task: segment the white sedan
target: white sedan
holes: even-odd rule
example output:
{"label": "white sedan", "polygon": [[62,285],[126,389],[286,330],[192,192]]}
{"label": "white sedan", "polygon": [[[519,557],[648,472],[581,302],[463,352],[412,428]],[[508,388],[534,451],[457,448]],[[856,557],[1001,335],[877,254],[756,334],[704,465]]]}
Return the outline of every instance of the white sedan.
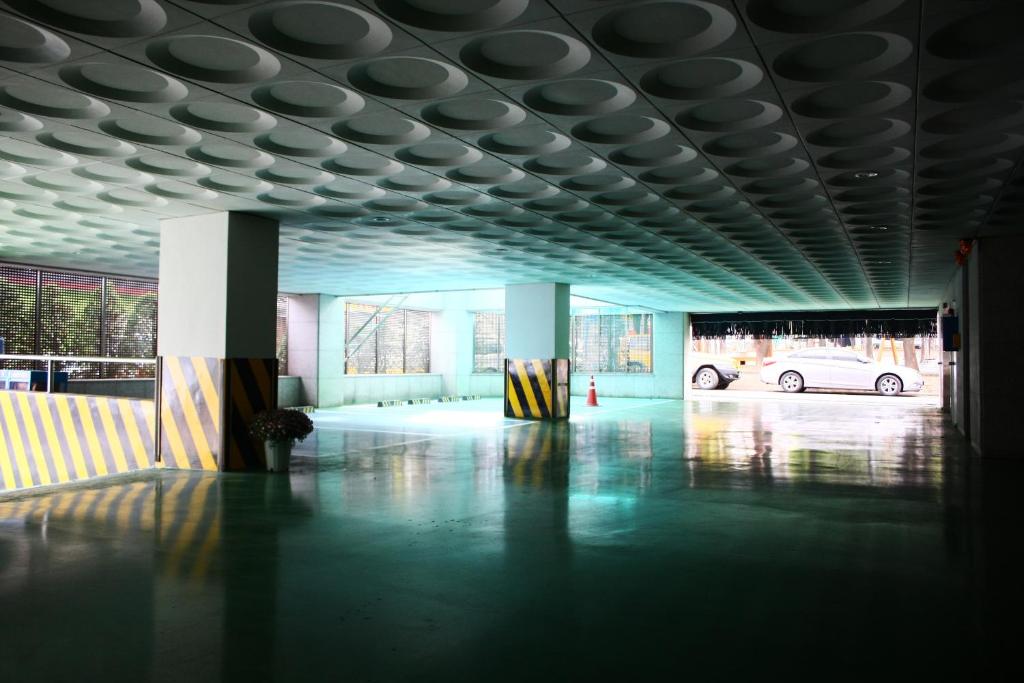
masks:
{"label": "white sedan", "polygon": [[905,366],[877,362],[867,357],[848,350],[835,348],[812,348],[793,353],[782,359],[765,359],[760,375],[761,381],[767,384],[777,385],[787,392],[800,392],[808,388],[872,390],[886,396],[894,396],[906,391],[918,391],[924,386],[924,379],[918,371]]}

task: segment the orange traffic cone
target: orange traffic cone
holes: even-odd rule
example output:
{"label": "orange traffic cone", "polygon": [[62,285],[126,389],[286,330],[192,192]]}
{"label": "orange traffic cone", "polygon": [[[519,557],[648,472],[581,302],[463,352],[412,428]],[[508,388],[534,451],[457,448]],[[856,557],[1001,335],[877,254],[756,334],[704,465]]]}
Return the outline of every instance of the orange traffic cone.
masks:
{"label": "orange traffic cone", "polygon": [[592,374],[590,377],[590,383],[587,395],[586,406],[591,407],[598,407],[598,404],[594,377]]}

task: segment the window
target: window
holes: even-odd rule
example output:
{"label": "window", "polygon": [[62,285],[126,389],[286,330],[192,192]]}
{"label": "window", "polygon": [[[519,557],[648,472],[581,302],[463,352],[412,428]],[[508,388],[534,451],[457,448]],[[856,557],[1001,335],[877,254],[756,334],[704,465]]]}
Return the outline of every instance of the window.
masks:
{"label": "window", "polygon": [[473,345],[473,373],[493,373],[502,372],[502,361],[504,357],[505,337],[505,317],[503,313],[487,312],[476,312],[474,318]]}
{"label": "window", "polygon": [[431,316],[430,312],[377,306],[370,304],[346,303],[346,353],[345,374],[421,374],[429,372]]}
{"label": "window", "polygon": [[573,316],[571,324],[571,338],[573,371],[584,373],[649,373],[653,371],[652,356],[653,318],[652,314],[622,314],[618,315],[595,315]]}
{"label": "window", "polygon": [[279,375],[286,375],[288,368],[288,297],[279,295],[277,298],[276,309],[276,355],[278,362],[278,371]]}

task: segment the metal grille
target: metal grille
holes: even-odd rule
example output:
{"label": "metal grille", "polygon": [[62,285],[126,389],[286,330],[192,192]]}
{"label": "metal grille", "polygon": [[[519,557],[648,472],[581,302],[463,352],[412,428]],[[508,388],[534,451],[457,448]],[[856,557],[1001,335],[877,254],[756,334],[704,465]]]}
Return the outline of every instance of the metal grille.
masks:
{"label": "metal grille", "polygon": [[288,312],[289,298],[286,296],[278,296],[276,306],[276,355],[278,362],[278,369],[279,375],[286,375],[288,370]]}
{"label": "metal grille", "polygon": [[[103,295],[102,344],[102,355],[107,357],[136,358],[150,358],[156,356],[157,329],[157,283],[151,281],[119,278],[106,278]],[[102,364],[102,376],[108,378],[153,377],[154,365],[114,364]]]}
{"label": "metal grille", "polygon": [[[39,328],[39,353],[47,355],[78,356],[102,356],[102,345],[103,277],[43,271],[41,277]],[[61,370],[68,371],[72,378],[100,378],[100,364],[71,362],[62,364]]]}
{"label": "metal grille", "polygon": [[429,372],[431,314],[427,312],[376,306],[368,304],[346,303],[346,374],[420,374]]}
{"label": "metal grille", "polygon": [[607,373],[649,373],[653,371],[652,355],[653,319],[652,314],[623,314],[619,315],[585,315],[572,317],[571,340],[574,372]]}
{"label": "metal grille", "polygon": [[[4,341],[4,352],[10,354],[34,354],[37,347],[38,279],[38,271],[31,269],[0,265],[0,336]],[[34,362],[3,361],[0,368],[26,370],[35,368]]]}
{"label": "metal grille", "polygon": [[484,312],[477,312],[474,317],[473,346],[473,373],[494,373],[501,372],[505,345],[505,317],[504,313]]}

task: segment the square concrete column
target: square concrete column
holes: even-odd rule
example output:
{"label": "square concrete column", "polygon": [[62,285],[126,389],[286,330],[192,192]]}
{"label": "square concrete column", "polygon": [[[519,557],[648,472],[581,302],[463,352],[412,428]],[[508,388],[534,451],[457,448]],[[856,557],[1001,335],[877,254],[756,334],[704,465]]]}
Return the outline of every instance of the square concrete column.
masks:
{"label": "square concrete column", "polygon": [[569,417],[569,339],[570,329],[569,285],[561,283],[540,283],[505,286],[506,350],[505,413],[508,417],[540,419],[556,419]]}
{"label": "square concrete column", "polygon": [[263,444],[250,437],[247,427],[256,413],[276,406],[277,369],[275,339],[279,228],[276,221],[244,214],[225,212],[161,221],[158,352],[161,370],[158,376],[158,461],[166,466],[189,469],[238,470],[266,468]]}

